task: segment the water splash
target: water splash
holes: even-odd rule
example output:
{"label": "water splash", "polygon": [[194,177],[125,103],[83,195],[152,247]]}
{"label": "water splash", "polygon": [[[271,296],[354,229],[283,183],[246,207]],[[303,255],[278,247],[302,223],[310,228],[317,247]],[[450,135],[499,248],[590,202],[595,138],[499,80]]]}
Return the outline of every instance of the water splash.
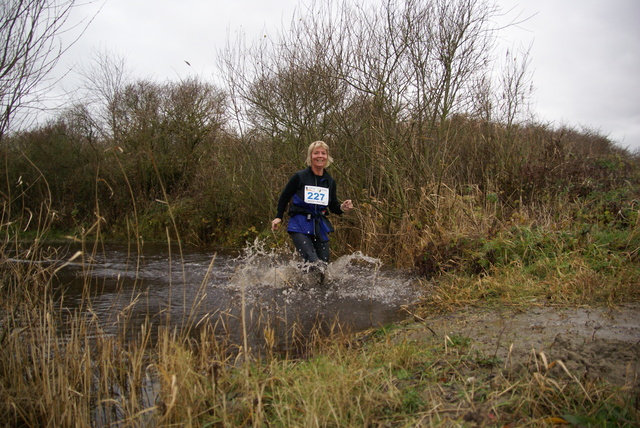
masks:
{"label": "water splash", "polygon": [[386,269],[381,260],[358,252],[340,257],[323,268],[316,269],[302,262],[296,254],[284,255],[268,248],[264,242],[257,240],[252,244],[247,246],[235,262],[237,268],[227,284],[218,284],[239,291],[245,290],[247,300],[254,303],[263,299],[265,293],[281,293],[291,304],[295,300],[312,298],[317,302],[325,302],[338,299],[346,299],[358,301],[369,301],[387,305],[409,304],[417,300],[421,294],[416,278],[408,272],[396,270]]}

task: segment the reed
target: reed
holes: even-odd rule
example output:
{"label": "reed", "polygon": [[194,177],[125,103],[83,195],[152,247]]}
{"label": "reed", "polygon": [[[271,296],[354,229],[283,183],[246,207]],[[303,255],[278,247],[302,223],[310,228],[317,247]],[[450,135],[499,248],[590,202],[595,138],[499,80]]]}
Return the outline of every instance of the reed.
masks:
{"label": "reed", "polygon": [[[0,394],[2,398],[0,417],[7,426],[150,426],[201,425],[198,421],[217,420],[232,426],[245,424],[249,420],[262,420],[265,412],[253,403],[262,399],[265,387],[254,383],[253,376],[265,359],[274,364],[284,355],[307,355],[312,349],[298,326],[271,314],[244,310],[226,313],[198,315],[215,257],[211,262],[190,307],[183,307],[183,316],[173,317],[150,313],[142,324],[131,319],[133,305],[144,304],[143,290],[139,285],[128,291],[119,286],[110,317],[98,316],[93,308],[97,285],[91,275],[101,246],[98,234],[93,242],[75,242],[83,249],[60,263],[61,252],[51,250],[36,242],[19,251],[10,251],[6,245],[2,249],[0,269],[3,296],[0,329]],[[71,261],[82,263],[83,286],[82,297],[75,310],[65,309],[65,292],[54,285],[56,273]],[[276,342],[275,329],[285,326],[281,336],[288,336],[288,346],[282,354]],[[264,345],[251,349],[246,337],[262,334]],[[141,254],[136,254],[132,269],[138,273]],[[325,335],[319,331],[310,335],[318,340]],[[233,329],[232,324],[241,324],[240,335]],[[178,299],[184,299],[184,295],[176,293]]]}
{"label": "reed", "polygon": [[[270,319],[264,318],[265,323],[252,323],[246,313],[245,326],[259,325],[265,338],[265,352],[248,353],[246,346],[224,341],[218,324],[205,324],[191,330],[164,324],[143,323],[133,335],[107,335],[98,319],[91,315],[91,292],[87,292],[84,310],[71,313],[59,311],[59,301],[38,292],[56,269],[39,263],[15,265],[3,262],[3,334],[0,354],[2,407],[0,413],[7,426],[386,426],[390,425],[461,426],[476,424],[533,426],[572,423],[614,423],[618,426],[633,426],[639,416],[633,403],[617,386],[579,379],[560,361],[549,361],[544,354],[533,351],[526,369],[512,370],[491,356],[477,352],[471,338],[430,334],[415,336],[416,325],[401,324],[356,335],[342,333],[336,324],[331,335],[318,331],[308,337],[303,358],[274,353]],[[467,283],[469,302],[480,293],[499,293],[506,302],[517,302],[506,279],[488,277]],[[450,303],[441,292],[437,295],[443,307]],[[463,300],[456,294],[456,305]],[[12,283],[21,287],[6,287]]]}

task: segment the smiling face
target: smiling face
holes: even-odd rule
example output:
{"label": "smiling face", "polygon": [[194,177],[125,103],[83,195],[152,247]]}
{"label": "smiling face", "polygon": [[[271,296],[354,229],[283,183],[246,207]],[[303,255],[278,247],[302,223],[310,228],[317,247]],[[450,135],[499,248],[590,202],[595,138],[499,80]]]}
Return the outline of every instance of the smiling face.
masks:
{"label": "smiling face", "polygon": [[328,158],[328,153],[326,149],[322,147],[318,147],[312,151],[311,156],[311,166],[314,171],[322,171],[326,166]]}
{"label": "smiling face", "polygon": [[317,175],[322,175],[324,168],[327,168],[331,164],[333,160],[329,153],[329,148],[325,142],[321,141],[317,141],[310,144],[308,151],[306,163],[310,166]]}

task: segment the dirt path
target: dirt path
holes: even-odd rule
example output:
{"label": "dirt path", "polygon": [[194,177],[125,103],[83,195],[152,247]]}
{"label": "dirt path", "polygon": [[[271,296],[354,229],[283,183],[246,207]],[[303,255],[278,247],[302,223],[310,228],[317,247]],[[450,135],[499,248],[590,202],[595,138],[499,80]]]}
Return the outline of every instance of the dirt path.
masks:
{"label": "dirt path", "polygon": [[544,353],[548,363],[558,360],[562,361],[571,374],[579,379],[602,379],[615,385],[640,388],[640,304],[628,304],[613,308],[569,308],[539,307],[526,310],[500,309],[463,309],[454,314],[429,316],[424,320],[425,331],[413,331],[410,335],[432,334],[426,327],[430,328],[440,337],[457,337],[470,339],[470,346],[489,358],[496,357],[508,368],[516,370],[540,359],[540,353]]}

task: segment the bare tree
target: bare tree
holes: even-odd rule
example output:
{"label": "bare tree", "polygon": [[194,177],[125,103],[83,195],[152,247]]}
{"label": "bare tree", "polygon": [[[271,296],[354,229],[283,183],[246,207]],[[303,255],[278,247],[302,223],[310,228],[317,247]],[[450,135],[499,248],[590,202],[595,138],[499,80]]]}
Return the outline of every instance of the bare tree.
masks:
{"label": "bare tree", "polygon": [[27,104],[27,97],[34,95],[56,65],[68,46],[65,47],[60,37],[62,33],[68,29],[71,11],[76,7],[76,0],[1,0],[0,6],[0,140],[7,131],[18,110]]}
{"label": "bare tree", "polygon": [[532,84],[532,77],[529,70],[530,56],[531,47],[521,53],[521,58],[518,58],[515,53],[507,50],[505,59],[501,76],[500,75],[502,90],[501,98],[497,102],[498,108],[501,115],[500,119],[504,122],[509,131],[518,121],[519,117],[525,113],[529,104],[528,101],[533,91]]}
{"label": "bare tree", "polygon": [[[386,0],[359,2],[344,0],[315,0],[308,3],[307,9],[293,19],[289,28],[273,38],[261,38],[259,44],[247,50],[242,44],[225,52],[225,69],[233,102],[244,108],[236,110],[239,121],[249,130],[256,130],[270,142],[273,159],[288,159],[283,153],[300,153],[308,140],[315,137],[329,140],[337,157],[348,156],[350,165],[341,170],[340,162],[333,165],[354,189],[367,189],[372,198],[389,201],[390,213],[399,218],[412,208],[409,193],[446,180],[460,180],[464,174],[469,142],[477,138],[474,120],[481,116],[488,126],[502,110],[512,125],[525,109],[527,74],[527,61],[517,63],[506,71],[503,80],[497,81],[492,75],[496,59],[493,51],[500,28],[493,24],[501,9],[489,0]],[[495,88],[499,84],[505,88],[508,104],[496,99]]]}
{"label": "bare tree", "polygon": [[82,66],[80,70],[84,85],[82,95],[82,102],[86,105],[89,112],[106,145],[119,144],[118,140],[121,138],[120,131],[118,127],[118,111],[120,99],[124,93],[126,88],[132,81],[131,77],[132,71],[128,68],[125,57],[106,50],[93,51],[90,63]]}

